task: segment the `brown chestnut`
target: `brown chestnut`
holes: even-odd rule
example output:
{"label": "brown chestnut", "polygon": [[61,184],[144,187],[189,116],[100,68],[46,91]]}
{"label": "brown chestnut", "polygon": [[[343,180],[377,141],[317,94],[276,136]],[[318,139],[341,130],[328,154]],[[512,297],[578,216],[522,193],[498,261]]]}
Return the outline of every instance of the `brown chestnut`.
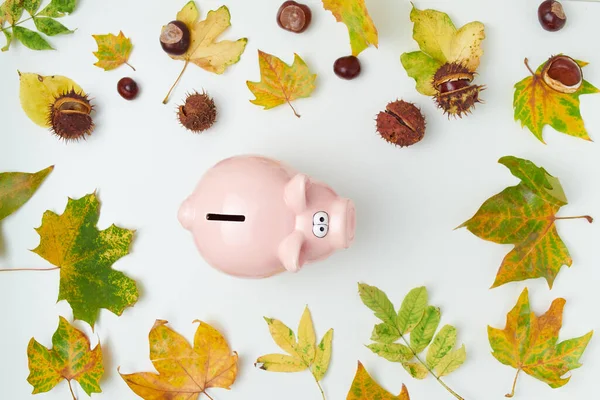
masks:
{"label": "brown chestnut", "polygon": [[544,81],[549,87],[559,92],[568,94],[577,92],[583,83],[583,73],[581,68],[575,60],[565,55],[559,55],[550,58],[543,67],[541,75]]}
{"label": "brown chestnut", "polygon": [[465,87],[470,86],[471,81],[468,79],[459,79],[457,80],[450,80],[443,83],[439,85],[437,89],[440,93],[444,93],[451,92],[461,89]]}
{"label": "brown chestnut", "polygon": [[567,18],[561,3],[555,0],[546,0],[539,5],[538,11],[538,15],[539,21],[542,26],[545,30],[554,32],[559,30],[563,28],[566,22]]}
{"label": "brown chestnut", "polygon": [[173,55],[182,55],[186,53],[190,47],[191,37],[190,30],[184,22],[177,20],[170,22],[165,26],[162,29],[160,37],[161,46],[166,53]]}
{"label": "brown chestnut", "polygon": [[296,33],[301,33],[305,31],[311,23],[312,17],[312,13],[309,7],[303,4],[300,4],[294,1],[286,1],[281,6],[277,15],[277,24],[283,29]]}

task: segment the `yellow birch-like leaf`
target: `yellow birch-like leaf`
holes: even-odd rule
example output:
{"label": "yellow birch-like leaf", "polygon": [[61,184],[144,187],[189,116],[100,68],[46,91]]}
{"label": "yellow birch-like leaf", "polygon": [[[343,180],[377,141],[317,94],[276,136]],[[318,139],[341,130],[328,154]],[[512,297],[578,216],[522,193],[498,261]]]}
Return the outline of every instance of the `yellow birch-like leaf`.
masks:
{"label": "yellow birch-like leaf", "polygon": [[397,397],[388,392],[379,385],[368,373],[361,362],[359,360],[357,371],[348,394],[346,400],[411,400],[406,386],[403,383],[401,392]]}
{"label": "yellow birch-like leaf", "polygon": [[96,41],[98,46],[98,51],[92,53],[99,59],[94,65],[104,69],[106,71],[112,70],[124,64],[128,65],[135,70],[128,62],[133,46],[130,39],[124,36],[123,32],[121,31],[118,36],[112,34],[102,35],[92,35]]}
{"label": "yellow birch-like leaf", "polygon": [[85,392],[89,395],[101,392],[99,382],[104,372],[102,351],[99,342],[94,349],[90,349],[90,342],[84,333],[70,325],[66,319],[60,317],[58,327],[52,338],[53,348],[49,350],[33,338],[29,342],[27,350],[30,374],[26,380],[34,387],[33,394],[51,391],[62,379],[77,381]]}
{"label": "yellow birch-like leaf", "polygon": [[316,336],[310,310],[306,307],[299,324],[298,331],[298,344],[297,349],[302,358],[307,364],[311,364],[315,360],[316,342]]}
{"label": "yellow birch-like leaf", "polygon": [[331,11],[338,22],[342,22],[347,26],[350,38],[350,42],[353,56],[357,56],[370,45],[378,46],[378,32],[367,10],[364,0],[323,0],[323,5],[325,9]]}
{"label": "yellow birch-like leaf", "polygon": [[50,108],[56,98],[73,90],[78,94],[85,95],[85,93],[79,85],[67,77],[57,75],[49,76],[43,76],[32,73],[19,73],[20,79],[20,97],[21,105],[26,114],[33,122],[42,127],[46,128],[50,127],[49,118]]}
{"label": "yellow birch-like leaf", "polygon": [[[558,343],[559,332],[562,326],[562,318],[565,300],[561,298],[554,300],[549,310],[543,315],[539,317],[530,309],[528,291],[526,287],[520,296],[516,305],[507,315],[506,324],[504,330],[488,327],[488,338],[493,351],[493,356],[503,364],[511,366],[519,371],[523,371],[529,375],[546,383],[553,388],[564,386],[570,380],[570,376],[564,377],[566,373],[580,367],[579,359],[583,354],[589,341],[593,335],[593,331],[579,338],[571,339]],[[512,394],[506,396],[512,397],[514,390],[514,385]]]}
{"label": "yellow birch-like leaf", "polygon": [[[591,140],[585,127],[580,110],[580,95],[599,93],[598,89],[588,82],[584,80],[580,88],[574,94],[561,93],[553,89],[544,82],[541,75],[542,70],[545,64],[542,64],[534,74],[515,84],[515,89],[513,105],[515,121],[520,121],[522,127],[527,127],[535,136],[539,140],[544,144],[543,131],[544,126],[549,125],[560,132],[589,141]],[[583,67],[588,64],[584,62],[578,63]]]}
{"label": "yellow birch-like leaf", "polygon": [[280,354],[270,354],[259,357],[254,366],[267,371],[276,372],[298,372],[303,371],[309,368],[307,364],[301,359],[292,356]]}
{"label": "yellow birch-like leaf", "polygon": [[120,374],[132,391],[145,400],[195,400],[209,388],[220,388],[229,389],[236,379],[238,357],[236,352],[232,354],[228,344],[220,333],[206,323],[199,321],[194,321],[200,323],[196,332],[193,348],[184,337],[166,326],[167,321],[157,320],[149,335],[150,351],[150,358],[158,373],[146,373]]}
{"label": "yellow birch-like leaf", "polygon": [[263,109],[270,109],[286,103],[288,103],[297,117],[299,117],[291,103],[291,101],[301,98],[309,97],[315,88],[316,74],[311,74],[308,67],[301,57],[295,54],[293,65],[288,65],[275,56],[258,50],[261,75],[261,82],[255,82],[248,81],[247,85],[256,98],[250,101],[254,104],[265,107]]}

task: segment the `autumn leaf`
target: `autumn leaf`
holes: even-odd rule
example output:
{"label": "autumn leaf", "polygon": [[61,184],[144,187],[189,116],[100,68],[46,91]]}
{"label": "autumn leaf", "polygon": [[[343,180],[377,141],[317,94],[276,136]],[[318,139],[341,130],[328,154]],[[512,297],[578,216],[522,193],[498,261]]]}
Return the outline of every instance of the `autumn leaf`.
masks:
{"label": "autumn leaf", "polygon": [[102,349],[99,342],[94,348],[90,350],[90,342],[84,333],[70,325],[65,318],[60,317],[58,327],[52,338],[53,349],[48,349],[31,337],[27,351],[30,373],[27,380],[34,388],[33,394],[48,392],[64,379],[67,380],[73,399],[76,400],[71,384],[71,380],[77,381],[85,392],[89,395],[102,392],[99,383],[104,373]]}
{"label": "autumn leaf", "polygon": [[571,376],[563,377],[566,373],[581,366],[579,360],[592,336],[593,330],[581,337],[567,340],[558,343],[559,332],[562,326],[563,311],[566,300],[562,298],[555,299],[546,313],[539,317],[531,312],[527,287],[520,296],[516,305],[508,314],[504,330],[496,329],[488,326],[488,335],[490,344],[493,350],[492,355],[502,363],[518,370],[513,385],[512,392],[505,397],[514,397],[518,377],[521,371],[546,383],[553,388],[558,388],[567,384]]}
{"label": "autumn leaf", "polygon": [[[525,126],[544,144],[543,131],[544,126],[549,125],[560,132],[587,140],[591,140],[584,125],[580,110],[580,102],[579,98],[581,95],[599,93],[598,89],[584,79],[580,88],[575,93],[561,93],[551,88],[543,81],[541,74],[545,62],[534,72],[530,69],[526,58],[525,63],[532,74],[516,84],[513,103],[515,120],[520,121],[523,128]],[[577,61],[581,67],[585,67],[588,63]]]}
{"label": "autumn leaf", "polygon": [[2,220],[17,210],[29,200],[35,193],[46,178],[53,170],[55,166],[51,166],[36,173],[32,173],[10,172],[0,173],[0,221]]}
{"label": "autumn leaf", "polygon": [[231,25],[231,16],[229,10],[226,6],[222,6],[218,9],[209,12],[205,20],[199,20],[199,12],[193,0],[187,3],[177,15],[177,20],[184,22],[191,32],[191,43],[187,52],[182,55],[169,55],[172,59],[185,61],[183,69],[176,81],[163,101],[164,105],[168,102],[171,92],[180,80],[188,65],[192,63],[212,73],[223,74],[228,66],[237,63],[245,49],[247,42],[246,37],[235,41],[224,40],[219,42],[214,41]]}
{"label": "autumn leaf", "polygon": [[49,76],[44,76],[32,73],[23,73],[19,72],[20,82],[20,99],[21,105],[26,114],[33,122],[42,127],[47,128],[51,126],[49,115],[51,106],[59,96],[72,91],[85,96],[85,93],[79,85],[67,77],[57,75]]}
{"label": "autumn leaf", "polygon": [[465,67],[471,72],[475,72],[478,68],[483,51],[480,43],[485,39],[484,25],[480,22],[471,22],[458,29],[455,26],[449,16],[445,13],[434,10],[420,10],[413,6],[410,16],[410,20],[414,23],[413,38],[419,46],[420,51],[410,52],[402,54],[401,61],[409,76],[415,80],[418,92],[424,95],[433,96],[437,93],[432,84],[434,75],[443,64],[450,63],[457,63]]}
{"label": "autumn leaf", "polygon": [[166,326],[167,321],[157,320],[149,333],[150,353],[150,359],[159,374],[146,372],[127,374],[120,374],[131,390],[144,399],[149,400],[169,399],[176,400],[197,400],[202,393],[212,400],[207,390],[213,388],[220,388],[229,389],[236,379],[238,355],[234,351],[233,355],[224,337],[216,329],[201,321],[193,321],[200,323],[195,334],[193,348],[184,337]]}
{"label": "autumn leaf", "polygon": [[514,244],[515,248],[507,254],[501,265],[492,288],[511,282],[543,277],[551,288],[562,265],[572,266],[572,261],[568,249],[559,236],[555,224],[557,220],[584,218],[591,223],[593,219],[589,216],[579,217],[557,217],[556,215],[561,207],[567,204],[567,199],[559,180],[548,173],[545,169],[538,167],[530,161],[510,156],[500,158],[499,163],[507,167],[521,182],[486,200],[474,216],[458,228],[464,227],[480,238],[500,244]]}
{"label": "autumn leaf", "polygon": [[[428,296],[426,287],[419,287],[411,290],[404,299],[398,313],[385,293],[376,287],[361,283],[358,286],[361,300],[384,323],[375,325],[371,338],[374,343],[367,346],[372,352],[389,361],[400,363],[411,376],[417,379],[425,379],[430,373],[447,390],[459,400],[465,400],[446,385],[440,378],[448,375],[460,367],[466,359],[466,350],[464,345],[458,349],[454,349],[457,336],[456,329],[450,325],[446,325],[436,334],[441,318],[441,314],[439,308],[428,305]],[[425,362],[419,354],[427,348]],[[395,342],[401,339],[401,343]]]}
{"label": "autumn leaf", "polygon": [[110,266],[128,253],[134,231],[112,226],[100,232],[96,226],[100,213],[100,203],[95,193],[77,200],[69,199],[65,211],[61,216],[51,211],[45,211],[41,226],[36,230],[40,236],[40,245],[32,251],[60,269],[59,301],[66,300],[72,307],[75,319],[83,320],[93,327],[101,308],[105,308],[120,316],[125,308],[132,306],[138,300],[138,290],[135,281]]}
{"label": "autumn leaf", "polygon": [[367,10],[364,0],[323,0],[323,5],[325,9],[331,11],[338,22],[342,22],[347,26],[350,38],[350,42],[352,50],[352,55],[357,56],[371,44],[378,48],[378,32]]}
{"label": "autumn leaf", "polygon": [[319,382],[323,379],[329,365],[332,349],[333,329],[328,330],[318,345],[316,343],[316,336],[310,311],[306,306],[299,324],[297,340],[293,331],[280,321],[265,317],[272,337],[278,346],[288,354],[268,354],[258,358],[255,365],[261,369],[274,372],[299,372],[309,369],[314,377],[324,400],[325,395]]}
{"label": "autumn leaf", "polygon": [[411,400],[407,389],[405,385],[402,385],[402,391],[398,396],[394,396],[381,387],[368,373],[361,362],[359,360],[357,371],[351,387],[347,396],[346,400]]}
{"label": "autumn leaf", "polygon": [[93,54],[99,59],[94,65],[104,69],[106,71],[112,70],[124,64],[128,65],[130,67],[135,71],[134,67],[128,63],[129,57],[133,47],[130,39],[124,36],[123,32],[121,31],[118,36],[112,34],[102,35],[92,35],[96,41],[98,46],[98,51]]}
{"label": "autumn leaf", "polygon": [[258,52],[261,75],[261,82],[255,82],[248,81],[247,85],[256,98],[250,101],[254,104],[265,107],[263,109],[270,109],[286,103],[289,104],[296,116],[300,117],[292,105],[291,101],[301,98],[309,97],[315,88],[315,82],[317,75],[311,73],[308,67],[299,55],[295,54],[293,65],[288,65],[278,58],[274,56],[259,50]]}

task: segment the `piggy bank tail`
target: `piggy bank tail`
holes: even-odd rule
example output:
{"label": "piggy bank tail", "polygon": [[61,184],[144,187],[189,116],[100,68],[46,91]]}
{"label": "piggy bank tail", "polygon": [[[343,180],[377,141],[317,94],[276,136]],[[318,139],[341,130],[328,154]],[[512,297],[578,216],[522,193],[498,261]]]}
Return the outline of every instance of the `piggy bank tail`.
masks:
{"label": "piggy bank tail", "polygon": [[186,230],[190,230],[192,228],[195,217],[195,208],[192,200],[188,197],[183,203],[180,207],[178,213],[178,219],[180,223]]}

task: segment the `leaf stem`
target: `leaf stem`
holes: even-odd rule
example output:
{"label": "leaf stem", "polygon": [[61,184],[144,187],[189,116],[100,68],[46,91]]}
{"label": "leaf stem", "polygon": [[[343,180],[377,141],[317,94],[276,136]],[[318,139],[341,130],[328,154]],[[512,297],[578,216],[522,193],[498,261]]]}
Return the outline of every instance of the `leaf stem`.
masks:
{"label": "leaf stem", "polygon": [[404,335],[400,334],[400,336],[404,342],[406,346],[410,349],[414,356],[429,372],[446,390],[459,400],[466,400],[454,391],[442,381],[440,377],[435,374],[432,369],[430,369],[428,365],[424,362],[422,361],[418,355],[410,345],[408,341],[406,339]]}
{"label": "leaf stem", "polygon": [[71,380],[67,380],[70,391],[73,398],[73,400],[77,400],[77,399],[73,391],[72,385],[71,384]]}
{"label": "leaf stem", "polygon": [[61,267],[53,267],[51,268],[8,268],[0,269],[0,272],[7,272],[26,271],[50,271],[59,269]]}
{"label": "leaf stem", "polygon": [[511,398],[514,396],[515,392],[515,390],[518,378],[521,371],[520,367],[517,371],[516,376],[515,376],[512,388],[512,392],[510,394],[506,394],[505,397],[510,398]]}
{"label": "leaf stem", "polygon": [[215,400],[205,391],[203,392],[206,397],[210,400]]}
{"label": "leaf stem", "polygon": [[590,216],[577,216],[573,217],[555,217],[555,220],[565,220],[582,219],[586,219],[589,223],[593,223],[593,218]]}
{"label": "leaf stem", "polygon": [[535,73],[531,68],[529,65],[529,63],[528,58],[525,58],[524,62],[527,68],[534,77],[535,77],[536,74]]}
{"label": "leaf stem", "polygon": [[168,93],[163,101],[163,104],[167,104],[169,100],[171,94],[174,89],[181,79],[189,64],[189,60],[186,60],[183,68],[177,79],[170,89]]}
{"label": "leaf stem", "polygon": [[127,62],[124,63],[129,66],[131,68],[132,68],[133,71],[137,71],[136,70],[132,65]]}
{"label": "leaf stem", "polygon": [[323,389],[314,373],[314,372],[311,371],[311,375],[312,374],[319,389],[321,393],[323,400],[326,400],[325,394]]}
{"label": "leaf stem", "polygon": [[302,116],[300,115],[299,115],[289,100],[287,100],[287,102],[292,109],[296,117],[300,118]]}

